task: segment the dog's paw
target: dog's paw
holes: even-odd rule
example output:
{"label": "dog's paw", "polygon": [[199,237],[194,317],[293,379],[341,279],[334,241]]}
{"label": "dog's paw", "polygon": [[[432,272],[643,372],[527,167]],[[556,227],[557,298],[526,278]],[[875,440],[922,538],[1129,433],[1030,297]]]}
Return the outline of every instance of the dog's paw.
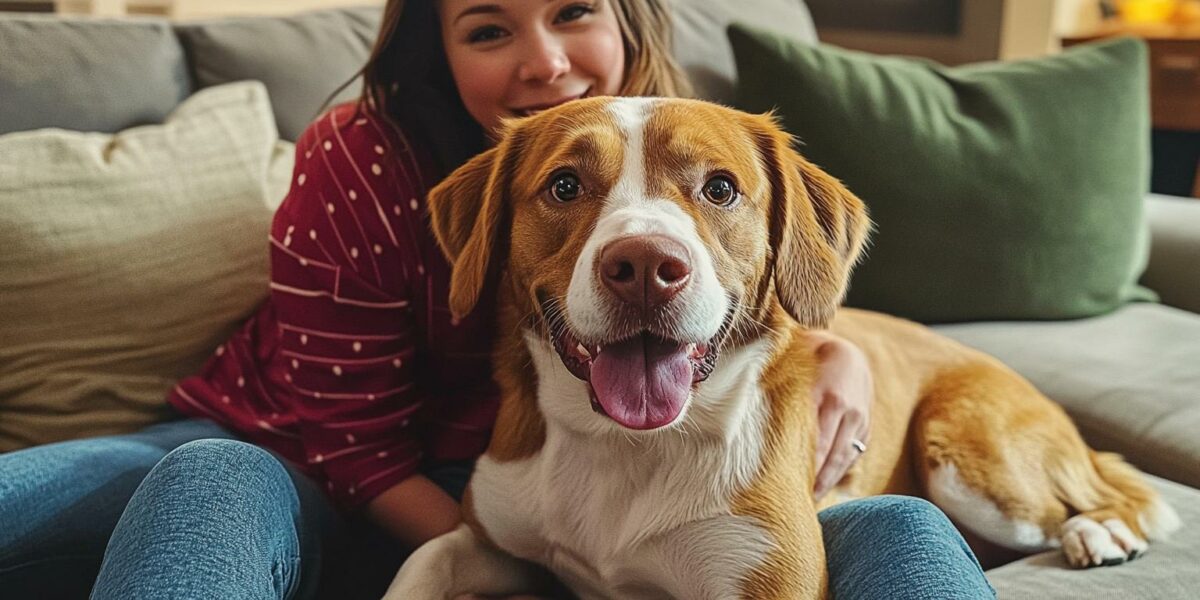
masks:
{"label": "dog's paw", "polygon": [[426,544],[413,553],[402,565],[385,594],[382,600],[444,600],[452,596],[451,577],[446,560],[437,561],[439,557],[434,544]]}
{"label": "dog's paw", "polygon": [[1068,520],[1063,524],[1061,534],[1062,547],[1067,560],[1070,565],[1077,568],[1118,565],[1138,557],[1147,550],[1148,544],[1131,531],[1126,524],[1118,519],[1107,519],[1102,524],[1085,515],[1078,515]]}

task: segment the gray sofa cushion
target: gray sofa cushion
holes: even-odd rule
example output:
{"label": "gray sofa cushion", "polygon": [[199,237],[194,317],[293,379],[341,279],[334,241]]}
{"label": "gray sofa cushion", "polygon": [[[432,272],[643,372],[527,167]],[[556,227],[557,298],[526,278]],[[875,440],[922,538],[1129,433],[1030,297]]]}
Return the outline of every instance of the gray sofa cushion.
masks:
{"label": "gray sofa cushion", "polygon": [[[64,20],[47,17],[0,17],[0,105],[30,108],[0,112],[0,133],[52,126],[89,131],[115,132],[133,125],[158,122],[196,87],[208,87],[237,80],[257,79],[267,86],[282,139],[294,140],[319,112],[328,95],[364,64],[381,18],[378,6],[312,12],[289,17],[219,19],[176,25],[174,37],[168,24],[161,20]],[[695,85],[697,96],[727,103],[732,102],[736,69],[724,28],[736,20],[814,41],[817,37],[809,13],[801,0],[748,0],[737,4],[710,0],[671,0],[676,29],[674,53]],[[357,96],[359,86],[356,81],[333,100],[338,102]],[[185,66],[179,43],[183,44],[190,67]]]}
{"label": "gray sofa cushion", "polygon": [[[360,69],[365,62],[379,26],[381,11],[377,6],[312,12],[289,17],[249,18],[230,18],[178,25],[176,31],[186,51],[198,87],[206,87],[239,80],[252,79],[262,81],[268,89],[280,134],[283,139],[294,141],[318,114],[329,95]],[[334,101],[339,102],[359,96],[360,85],[357,81],[344,89]]]}
{"label": "gray sofa cushion", "polygon": [[49,16],[12,15],[0,17],[0,134],[48,127],[111,133],[134,126],[161,122],[174,107],[192,91],[180,47],[168,24],[160,20],[110,20],[59,18]]}
{"label": "gray sofa cushion", "polygon": [[736,80],[736,67],[732,50],[726,34],[727,25],[735,21],[816,43],[816,31],[808,10],[802,0],[741,0],[737,2],[706,0],[670,0],[674,27],[673,53],[693,84],[697,97],[727,104],[733,103]]}
{"label": "gray sofa cushion", "polygon": [[1141,283],[1159,293],[1162,303],[1200,313],[1200,266],[1196,263],[1200,255],[1200,203],[1197,199],[1152,195],[1147,198],[1146,214],[1151,230],[1151,249],[1148,267],[1142,277]]}
{"label": "gray sofa cushion", "polygon": [[937,331],[997,357],[1030,380],[1048,396],[1063,405],[1093,447],[1120,453],[1145,471],[1200,488],[1200,315],[1161,305],[1146,303],[1129,305],[1107,315],[1080,320],[1047,322],[987,322],[935,326]]}
{"label": "gray sofa cushion", "polygon": [[1200,562],[1200,491],[1160,479],[1155,479],[1151,482],[1180,516],[1183,526],[1166,541],[1152,542],[1147,555],[1130,563],[1114,567],[1079,570],[1068,568],[1059,551],[1046,552],[988,571],[986,575],[996,590],[1000,599],[1030,599],[1135,598],[1156,599],[1195,598],[1200,587],[1200,571],[1196,567]]}

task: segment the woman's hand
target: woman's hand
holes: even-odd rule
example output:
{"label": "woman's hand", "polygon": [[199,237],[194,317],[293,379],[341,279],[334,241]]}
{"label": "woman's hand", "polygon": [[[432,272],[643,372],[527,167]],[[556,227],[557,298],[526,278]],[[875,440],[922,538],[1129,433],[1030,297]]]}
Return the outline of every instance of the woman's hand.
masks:
{"label": "woman's hand", "polygon": [[838,483],[865,449],[869,435],[870,411],[874,393],[872,376],[866,357],[858,347],[846,340],[827,332],[814,332],[818,339],[816,354],[820,362],[820,369],[812,393],[818,420],[818,433],[816,463],[818,471],[813,494],[819,499]]}

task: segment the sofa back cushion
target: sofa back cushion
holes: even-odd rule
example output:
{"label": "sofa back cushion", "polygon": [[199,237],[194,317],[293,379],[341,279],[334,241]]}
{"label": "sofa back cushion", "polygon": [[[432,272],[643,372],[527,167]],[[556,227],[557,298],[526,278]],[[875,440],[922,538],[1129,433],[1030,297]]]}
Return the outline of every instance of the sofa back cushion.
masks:
{"label": "sofa back cushion", "polygon": [[[330,95],[357,72],[365,63],[380,23],[381,11],[377,6],[319,11],[284,17],[251,17],[229,18],[176,25],[176,31],[185,50],[197,86],[203,88],[241,80],[259,80],[267,86],[280,135],[283,139],[294,141],[319,113]],[[362,80],[356,80],[344,89],[332,102],[337,103],[359,96]]]}
{"label": "sofa back cushion", "polygon": [[270,219],[289,182],[292,159],[291,145],[278,142],[267,96],[260,82],[246,82],[200,91],[185,102],[162,125],[142,126],[113,135],[46,129],[0,136],[0,325],[0,452],[60,439],[132,431],[165,415],[165,395],[176,379],[193,373],[267,294],[267,241]]}
{"label": "sofa back cushion", "polygon": [[166,21],[147,19],[114,20],[52,17],[43,15],[2,16],[0,12],[0,134],[46,127],[57,127],[79,131],[114,132],[141,124],[158,123],[192,92],[181,47]]}
{"label": "sofa back cushion", "polygon": [[673,19],[673,54],[692,82],[697,97],[727,104],[734,102],[737,75],[733,52],[726,34],[727,27],[734,21],[787,35],[807,43],[816,43],[817,38],[815,28],[807,7],[802,0],[669,0]]}

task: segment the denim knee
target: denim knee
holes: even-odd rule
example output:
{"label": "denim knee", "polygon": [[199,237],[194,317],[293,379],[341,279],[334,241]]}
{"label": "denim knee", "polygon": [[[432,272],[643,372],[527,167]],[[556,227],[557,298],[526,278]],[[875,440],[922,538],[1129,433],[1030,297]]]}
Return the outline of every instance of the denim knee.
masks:
{"label": "denim knee", "polygon": [[[197,477],[204,479],[212,478],[215,473],[250,473],[259,472],[283,476],[278,478],[282,484],[287,482],[286,470],[276,457],[268,451],[256,445],[237,440],[215,438],[194,440],[183,444],[166,454],[158,463],[150,475],[154,477],[183,479]],[[218,486],[236,486],[241,483],[236,479],[222,476],[208,483]]]}
{"label": "denim knee", "polygon": [[934,505],[920,498],[904,496],[878,496],[847,502],[822,511],[820,517],[827,556],[832,590],[835,597],[850,598],[886,597],[924,600],[938,598],[994,598],[994,593],[970,548],[946,515]]}
{"label": "denim knee", "polygon": [[853,505],[857,518],[868,518],[881,523],[908,523],[916,532],[928,532],[935,535],[956,530],[946,515],[936,506],[927,500],[918,497],[897,495],[883,495],[865,499]]}
{"label": "denim knee", "polygon": [[165,589],[204,591],[213,598],[238,589],[244,597],[286,597],[297,583],[300,555],[298,524],[299,500],[288,470],[274,455],[252,444],[226,439],[204,439],[185,443],[163,457],[142,482],[121,519],[108,548],[97,585],[97,597],[155,597]]}
{"label": "denim knee", "polygon": [[925,499],[898,495],[885,495],[861,499],[835,506],[822,512],[821,519],[824,524],[845,531],[868,529],[877,537],[887,536],[905,539],[914,544],[956,545],[969,553],[969,548],[947,516],[937,507]]}
{"label": "denim knee", "polygon": [[[167,454],[153,469],[141,486],[164,501],[188,507],[190,512],[207,506],[217,522],[212,524],[216,530],[249,529],[240,535],[252,535],[294,528],[294,521],[299,509],[299,500],[287,468],[270,452],[253,444],[231,439],[203,439],[186,443]],[[299,555],[298,548],[292,554]]]}

